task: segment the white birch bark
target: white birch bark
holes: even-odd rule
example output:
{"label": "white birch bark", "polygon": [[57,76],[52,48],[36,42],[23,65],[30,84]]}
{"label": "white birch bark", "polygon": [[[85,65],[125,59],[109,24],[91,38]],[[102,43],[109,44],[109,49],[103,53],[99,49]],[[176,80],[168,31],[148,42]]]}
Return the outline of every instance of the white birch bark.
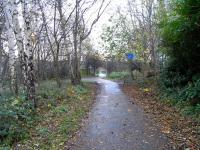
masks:
{"label": "white birch bark", "polygon": [[19,51],[20,54],[22,54],[24,49],[23,44],[23,38],[21,30],[22,32],[22,30],[19,23],[19,13],[17,7],[17,3],[15,3],[15,0],[12,0],[13,8],[13,20],[14,30],[16,38],[17,44]]}
{"label": "white birch bark", "polygon": [[26,73],[25,74],[26,70],[26,64],[24,56],[24,46],[22,32],[22,28],[20,27],[19,18],[19,13],[18,8],[17,10],[19,4],[16,3],[16,0],[11,0],[11,1],[13,8],[13,15],[12,13],[13,21],[14,30],[16,41],[16,42],[18,49],[18,55],[20,59],[21,70],[22,72],[23,78],[23,82],[25,86],[27,80]]}
{"label": "white birch bark", "polygon": [[27,78],[27,82],[26,86],[27,90],[27,98],[33,102],[34,106],[35,107],[36,107],[35,94],[35,76],[34,67],[33,56],[33,52],[32,35],[33,35],[31,29],[31,16],[28,7],[28,2],[27,0],[23,0],[23,10],[24,28],[25,37],[24,40],[25,48],[24,53],[24,57],[26,61],[27,65],[27,71],[26,69]]}
{"label": "white birch bark", "polygon": [[17,7],[17,3],[14,2],[17,0],[11,0],[13,7],[13,15],[12,13],[13,19],[14,33],[15,33],[17,44],[19,51],[20,55],[22,53],[24,48],[23,47],[23,39],[21,31],[22,31],[22,30],[19,23],[19,15],[18,15],[19,13]]}
{"label": "white birch bark", "polygon": [[11,85],[11,89],[14,94],[15,92],[15,79],[16,81],[15,76],[15,53],[16,49],[15,44],[16,44],[15,35],[13,30],[12,17],[13,8],[11,7],[13,7],[11,2],[9,1],[3,1],[3,9],[5,16],[5,26],[7,30],[7,36],[8,40],[9,56],[9,67],[10,71]]}

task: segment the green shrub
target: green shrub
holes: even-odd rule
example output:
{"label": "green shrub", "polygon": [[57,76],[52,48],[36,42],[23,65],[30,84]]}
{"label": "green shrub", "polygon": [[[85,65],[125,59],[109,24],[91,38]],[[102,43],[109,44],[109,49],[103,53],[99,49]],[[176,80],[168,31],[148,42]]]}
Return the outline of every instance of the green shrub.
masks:
{"label": "green shrub", "polygon": [[196,103],[195,106],[198,103],[200,103],[200,79],[199,79],[196,77],[193,78],[193,81],[187,81],[187,85],[186,82],[186,78],[188,78],[184,76],[179,74],[180,73],[173,73],[170,71],[166,71],[161,74],[160,83],[161,90],[163,91],[162,94],[164,93],[165,96],[172,97],[178,101],[176,102],[181,102],[186,101],[192,104],[192,102],[196,101],[194,102]]}
{"label": "green shrub", "polygon": [[129,73],[124,71],[122,72],[113,72],[109,74],[109,78],[112,79],[122,79],[129,75]]}
{"label": "green shrub", "polygon": [[[0,100],[0,148],[1,150],[1,146],[7,146],[11,145],[15,142],[25,138],[28,134],[28,130],[35,121],[38,116],[33,108],[32,102],[25,99],[25,95],[24,97],[21,92],[18,98],[3,94],[5,95]],[[65,97],[66,93],[66,88],[56,88],[56,82],[52,81],[45,81],[41,83],[37,89],[37,95],[38,105],[43,106],[41,107],[56,106],[57,104],[57,99],[61,99]],[[60,112],[65,110],[63,107],[56,111]]]}
{"label": "green shrub", "polygon": [[[79,105],[78,107],[79,102],[87,100],[87,96],[90,90],[89,90],[88,86],[84,85],[73,86],[69,85],[68,88],[65,83],[61,89],[56,86],[56,82],[52,81],[45,81],[38,85],[40,86],[36,88],[37,102],[38,109],[33,109],[32,102],[25,99],[25,96],[20,96],[16,98],[9,95],[9,97],[4,96],[4,97],[0,99],[0,149],[11,149],[12,145],[17,142],[23,139],[24,141],[30,134],[30,130],[35,128],[32,124],[37,125],[37,122],[41,121],[48,118],[47,116],[43,115],[43,111],[52,112],[47,115],[55,116],[58,115],[60,116],[63,115],[67,117],[65,114],[69,112],[71,108],[67,105],[77,104],[77,108],[79,111]],[[36,130],[39,135],[43,138],[49,136],[51,133],[47,127],[39,126]],[[63,129],[66,129],[66,125],[63,124]],[[82,105],[82,111],[85,109]],[[81,116],[84,112],[80,112]],[[63,134],[67,134],[64,131]]]}
{"label": "green shrub", "polygon": [[169,71],[166,71],[162,72],[160,79],[160,91],[161,99],[164,99],[168,103],[172,105],[174,105],[181,109],[181,111],[183,114],[192,116],[198,120],[200,112],[200,76],[197,74],[192,77],[192,80],[188,80],[187,76],[181,75],[180,73],[176,73],[168,70]]}
{"label": "green shrub", "polygon": [[[200,113],[200,104],[195,105],[197,106],[186,106],[182,111],[183,114],[193,116],[198,117]],[[196,118],[199,119],[200,119],[200,118]]]}
{"label": "green shrub", "polygon": [[0,117],[1,121],[0,128],[0,140],[1,144],[0,145],[3,143],[10,144],[21,139],[27,135],[27,127],[31,125],[33,114],[33,105],[23,97],[18,97],[20,98],[12,98],[1,100],[0,107]]}
{"label": "green shrub", "polygon": [[192,105],[196,105],[196,104],[200,103],[200,79],[195,82],[193,83],[190,83],[182,89],[180,90],[179,95],[180,100],[187,101]]}

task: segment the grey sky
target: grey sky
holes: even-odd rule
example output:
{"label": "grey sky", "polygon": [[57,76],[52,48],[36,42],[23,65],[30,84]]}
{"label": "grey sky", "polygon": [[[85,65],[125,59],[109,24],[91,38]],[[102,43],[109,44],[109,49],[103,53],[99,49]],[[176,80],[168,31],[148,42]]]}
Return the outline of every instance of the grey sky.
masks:
{"label": "grey sky", "polygon": [[92,42],[95,47],[95,49],[97,49],[101,46],[97,43],[100,42],[101,39],[100,38],[101,32],[102,34],[102,29],[103,25],[109,24],[108,23],[108,19],[109,19],[111,15],[113,15],[117,8],[119,7],[124,8],[122,7],[126,7],[127,3],[127,0],[111,0],[111,2],[109,6],[106,10],[104,14],[101,17],[99,21],[95,26],[93,29],[93,30],[90,36]]}

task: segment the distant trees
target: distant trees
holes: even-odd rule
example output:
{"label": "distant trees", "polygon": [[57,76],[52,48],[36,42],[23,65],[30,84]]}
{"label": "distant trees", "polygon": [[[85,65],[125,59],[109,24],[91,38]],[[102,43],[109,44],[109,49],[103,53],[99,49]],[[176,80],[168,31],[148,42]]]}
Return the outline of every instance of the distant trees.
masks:
{"label": "distant trees", "polygon": [[115,56],[118,60],[122,60],[125,58],[125,54],[128,52],[132,52],[135,51],[131,46],[133,41],[132,30],[130,23],[127,17],[121,13],[120,9],[119,8],[115,15],[111,16],[109,20],[109,22],[112,24],[103,29],[104,31],[101,36],[102,40],[103,40],[103,44],[108,53],[109,57],[111,57]]}
{"label": "distant trees", "polygon": [[95,74],[98,67],[102,66],[103,63],[98,53],[95,53],[91,54],[93,53],[88,53],[85,59],[86,60],[85,64],[86,62],[86,66],[87,74],[90,75],[90,73],[93,74]]}
{"label": "distant trees", "polygon": [[91,1],[88,3],[85,2],[87,1],[82,1],[76,0],[75,9],[75,18],[73,21],[73,50],[72,67],[73,65],[71,72],[71,82],[74,84],[80,84],[81,80],[80,68],[80,61],[82,49],[82,45],[84,41],[90,34],[94,26],[98,21],[111,1],[110,1],[107,3],[105,3],[105,0],[101,0],[100,3],[100,5],[96,11],[97,12],[96,15],[92,21],[90,20],[91,23],[87,26],[85,23],[89,21],[85,19],[85,17],[88,12],[97,2],[96,0]]}
{"label": "distant trees", "polygon": [[111,53],[109,54],[115,55],[115,58],[120,59],[125,59],[125,53],[133,53],[137,55],[137,60],[143,61],[147,64],[151,64],[151,67],[156,73],[159,68],[159,54],[158,49],[159,37],[158,33],[159,33],[156,16],[157,14],[156,10],[159,5],[156,1],[152,0],[144,0],[140,1],[128,0],[128,8],[125,12],[119,8],[115,14],[110,19],[111,25],[105,28],[102,37],[104,44],[105,48]]}

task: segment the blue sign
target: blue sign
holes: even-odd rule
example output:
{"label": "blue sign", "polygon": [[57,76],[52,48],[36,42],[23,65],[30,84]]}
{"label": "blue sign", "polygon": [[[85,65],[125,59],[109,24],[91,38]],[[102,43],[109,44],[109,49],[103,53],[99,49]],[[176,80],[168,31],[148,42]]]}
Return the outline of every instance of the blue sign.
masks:
{"label": "blue sign", "polygon": [[128,60],[132,60],[136,58],[135,54],[131,53],[127,53],[126,56]]}

